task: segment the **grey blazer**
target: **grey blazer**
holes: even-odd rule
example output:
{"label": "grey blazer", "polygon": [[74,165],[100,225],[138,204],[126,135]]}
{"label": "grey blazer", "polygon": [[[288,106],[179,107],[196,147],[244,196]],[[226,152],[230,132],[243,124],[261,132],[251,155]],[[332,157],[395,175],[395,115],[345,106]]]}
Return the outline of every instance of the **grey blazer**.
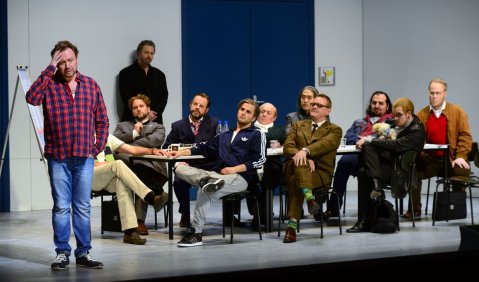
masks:
{"label": "grey blazer", "polygon": [[[135,146],[140,146],[150,148],[161,148],[161,147],[165,140],[165,127],[161,124],[149,121],[144,126],[136,139],[133,138],[134,121],[125,121],[119,123],[113,133],[113,135],[128,144]],[[135,160],[135,164],[137,163],[152,168],[164,176],[167,177],[166,164],[147,160]],[[120,159],[124,161],[130,166],[128,154],[114,152],[115,159]]]}

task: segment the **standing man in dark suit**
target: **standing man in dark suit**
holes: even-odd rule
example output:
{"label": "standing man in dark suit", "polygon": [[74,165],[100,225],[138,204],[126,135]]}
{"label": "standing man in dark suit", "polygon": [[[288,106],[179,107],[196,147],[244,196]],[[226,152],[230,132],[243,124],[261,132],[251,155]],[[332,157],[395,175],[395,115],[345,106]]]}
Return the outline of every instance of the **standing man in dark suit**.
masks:
{"label": "standing man in dark suit", "polygon": [[[163,125],[149,120],[150,104],[150,100],[146,95],[139,94],[129,99],[128,105],[135,120],[119,122],[113,134],[114,136],[127,144],[135,146],[140,146],[148,148],[160,148],[165,139],[165,129]],[[158,195],[164,193],[162,186],[166,183],[167,179],[166,166],[164,163],[147,160],[135,160],[131,168],[140,179],[145,184]],[[148,230],[144,223],[147,213],[148,204],[138,197],[135,202],[136,211],[138,222],[137,234],[141,235],[148,235]],[[130,166],[129,155],[122,153],[116,153],[114,158],[123,160],[126,164]]]}
{"label": "standing man in dark suit", "polygon": [[[190,102],[189,107],[190,110],[189,115],[171,124],[171,131],[168,135],[162,148],[167,149],[169,145],[178,143],[189,144],[198,143],[207,141],[211,139],[215,136],[216,128],[218,124],[218,118],[207,115],[210,107],[210,97],[205,93],[197,93]],[[179,227],[187,227],[190,223],[190,218],[189,189],[192,185],[175,176],[174,185],[174,190],[179,202],[179,212],[181,216]],[[202,160],[198,162],[190,162],[190,165],[207,170],[212,170],[217,162],[213,159],[208,160]]]}
{"label": "standing man in dark suit", "polygon": [[123,114],[121,121],[130,121],[134,119],[128,106],[128,102],[130,98],[140,93],[145,95],[151,100],[151,109],[149,113],[149,120],[158,122],[159,124],[163,124],[162,115],[167,103],[168,97],[168,92],[165,74],[157,68],[150,66],[156,51],[155,43],[150,40],[142,40],[137,47],[137,60],[131,65],[120,71],[119,76],[119,88],[121,99],[124,105]]}
{"label": "standing man in dark suit", "polygon": [[304,200],[306,199],[308,206],[309,214],[315,214],[319,212],[320,206],[315,201],[312,190],[327,187],[331,184],[335,165],[336,151],[339,146],[342,134],[342,129],[338,126],[329,122],[327,119],[331,111],[332,104],[330,98],[324,94],[320,94],[314,98],[311,104],[310,116],[311,120],[298,121],[292,126],[290,131],[283,146],[284,155],[287,159],[285,166],[285,180],[288,186],[289,197],[288,224],[283,242],[288,243],[296,242],[296,236],[297,222],[301,215]]}

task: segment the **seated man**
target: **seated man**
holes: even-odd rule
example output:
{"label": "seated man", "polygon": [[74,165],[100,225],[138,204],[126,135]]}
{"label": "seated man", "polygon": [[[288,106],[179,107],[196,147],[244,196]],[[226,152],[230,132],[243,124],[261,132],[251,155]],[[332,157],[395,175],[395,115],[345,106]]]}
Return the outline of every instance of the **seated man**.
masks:
{"label": "seated man", "polygon": [[[135,120],[119,122],[112,135],[129,145],[140,146],[148,148],[160,148],[165,140],[165,129],[163,125],[150,120],[149,117],[151,103],[149,98],[142,93],[130,98],[128,105]],[[166,167],[164,163],[147,160],[135,160],[132,167],[129,159],[129,155],[121,153],[115,154],[115,158],[122,160],[133,170],[140,180],[157,194],[163,193],[163,185],[167,182]],[[148,235],[148,230],[144,223],[147,213],[148,206],[141,200],[135,200],[135,208],[138,220],[138,228],[137,232],[141,235]]]}
{"label": "seated man", "polygon": [[[408,98],[398,98],[393,105],[393,114],[396,125],[397,138],[395,140],[389,139],[373,139],[370,137],[362,137],[356,144],[359,149],[362,149],[360,164],[361,167],[358,174],[358,220],[354,226],[345,231],[349,233],[364,232],[371,232],[370,214],[372,210],[372,200],[384,198],[383,184],[391,182],[391,171],[393,168],[392,163],[395,157],[399,156],[409,151],[420,152],[423,148],[425,137],[425,133],[424,126],[414,114],[414,105]],[[399,172],[393,171],[394,175]]]}
{"label": "seated man", "polygon": [[[355,120],[351,127],[347,131],[345,135],[347,145],[354,145],[358,141],[360,137],[373,135],[373,125],[376,123],[381,123],[392,118],[392,105],[388,94],[382,91],[376,91],[371,96],[369,102],[369,106],[366,111],[366,116],[360,119]],[[348,179],[350,175],[357,176],[357,172],[359,167],[358,154],[342,155],[336,167],[333,182],[333,190],[337,193],[337,199],[333,193],[327,203],[327,211],[323,218],[338,217],[343,201],[343,196],[346,190]],[[338,207],[338,197],[339,199],[339,205]]]}
{"label": "seated man", "polygon": [[320,207],[315,201],[312,190],[330,186],[333,174],[335,163],[336,151],[340,144],[342,133],[342,129],[338,126],[329,122],[327,118],[331,111],[332,104],[330,98],[324,94],[319,94],[311,104],[310,116],[311,120],[298,121],[293,125],[289,134],[283,146],[284,155],[287,159],[285,166],[285,180],[288,185],[289,203],[288,216],[289,220],[285,236],[283,242],[288,243],[296,242],[296,236],[297,222],[300,218],[304,201],[306,199],[308,206],[309,213],[314,214],[319,212]]}
{"label": "seated man", "polygon": [[297,99],[297,103],[298,111],[289,113],[286,116],[285,130],[285,134],[288,135],[292,126],[298,121],[302,120],[309,119],[309,113],[311,109],[310,105],[314,98],[318,96],[318,90],[313,86],[305,86],[300,92]]}
{"label": "seated man", "polygon": [[[420,110],[417,115],[426,128],[426,143],[439,144],[449,144],[448,157],[449,161],[445,165],[443,158],[444,151],[427,151],[421,152],[417,165],[417,175],[419,179],[419,188],[412,191],[411,199],[414,207],[414,217],[421,217],[421,195],[422,179],[427,179],[435,176],[444,177],[444,166],[447,165],[447,174],[449,177],[456,176],[470,176],[470,166],[467,160],[473,141],[467,113],[458,105],[446,101],[447,91],[447,83],[443,79],[437,78],[431,80],[429,84],[429,105]],[[408,210],[404,215],[405,218],[412,218],[412,211],[409,204]],[[461,185],[453,185],[453,190],[458,190],[465,189]]]}
{"label": "seated man", "polygon": [[172,157],[184,156],[201,154],[207,158],[217,158],[217,165],[213,172],[189,166],[185,163],[177,163],[175,170],[176,176],[195,186],[199,187],[197,197],[193,219],[191,226],[190,233],[184,236],[178,243],[178,247],[189,247],[202,245],[202,233],[209,207],[212,199],[219,199],[224,196],[237,192],[244,191],[258,168],[264,164],[266,151],[265,145],[266,141],[264,133],[252,125],[259,113],[259,108],[255,101],[248,99],[244,99],[239,102],[237,113],[237,123],[236,128],[219,134],[207,142],[195,144],[192,148],[179,151],[172,151],[167,153]]}
{"label": "seated man", "polygon": [[[259,205],[260,219],[260,223],[265,223],[265,208],[266,196],[265,189],[273,189],[281,184],[283,169],[282,159],[278,158],[275,158],[265,163],[263,168],[258,170],[258,175],[254,178],[255,180],[249,183],[248,190],[255,194],[258,200]],[[284,142],[285,138],[284,128],[280,126],[275,126],[274,123],[277,117],[277,109],[272,103],[265,103],[260,106],[260,113],[257,120],[254,124],[255,126],[265,133],[267,144],[279,149]],[[248,197],[247,201],[249,213],[253,216],[252,227],[256,229],[259,215],[256,214],[257,208],[254,201]],[[264,173],[268,174],[267,183],[265,183],[263,176]],[[276,144],[270,144],[272,140],[278,141]]]}
{"label": "seated man", "polygon": [[[210,140],[215,136],[218,122],[217,118],[208,115],[210,107],[210,97],[205,93],[197,93],[190,102],[189,107],[189,115],[180,120],[173,122],[171,126],[171,130],[167,137],[165,142],[161,148],[166,149],[172,144],[177,143],[189,144],[198,143]],[[179,208],[178,210],[181,215],[179,227],[189,227],[190,223],[190,196],[189,191],[192,185],[175,176],[173,187],[179,203]],[[201,160],[197,162],[190,162],[190,165],[196,167],[207,170],[213,169],[216,164],[216,159],[209,160]]]}
{"label": "seated man", "polygon": [[[119,160],[113,160],[113,157],[107,155],[106,159],[114,161],[109,162],[99,161],[95,161],[93,180],[92,187],[92,191],[96,191],[105,190],[111,193],[116,193],[119,209],[121,225],[124,232],[123,242],[128,243],[141,245],[146,243],[146,239],[142,238],[137,234],[136,229],[138,227],[136,214],[133,203],[132,191],[140,198],[149,204],[154,206],[155,212],[157,212],[163,208],[168,199],[168,193],[164,192],[160,195],[155,195],[126,165],[123,161]],[[106,151],[111,154],[111,151],[135,155],[154,154],[161,155],[161,151],[157,149],[146,148],[138,146],[133,146],[126,144],[117,138],[110,134],[108,138]],[[101,157],[102,153],[100,153],[97,158]]]}

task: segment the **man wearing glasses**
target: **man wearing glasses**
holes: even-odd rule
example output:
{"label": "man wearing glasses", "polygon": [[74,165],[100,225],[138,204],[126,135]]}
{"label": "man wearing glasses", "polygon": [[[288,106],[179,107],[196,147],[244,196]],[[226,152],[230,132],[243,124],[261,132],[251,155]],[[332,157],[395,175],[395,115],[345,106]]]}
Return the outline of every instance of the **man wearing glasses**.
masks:
{"label": "man wearing glasses", "polygon": [[384,199],[383,184],[390,183],[391,177],[392,163],[396,157],[400,156],[409,151],[420,152],[423,148],[425,136],[424,126],[414,114],[414,105],[408,98],[400,98],[393,103],[393,116],[395,121],[397,136],[396,140],[378,139],[374,139],[370,136],[366,137],[362,137],[357,141],[356,145],[361,151],[360,168],[358,172],[358,220],[354,226],[345,231],[349,233],[366,232],[371,232],[370,216],[372,209],[372,200]]}
{"label": "man wearing glasses", "polygon": [[315,201],[313,193],[313,189],[321,189],[331,185],[335,162],[336,155],[336,151],[339,146],[342,134],[342,129],[338,126],[329,122],[327,119],[331,111],[332,104],[330,98],[324,94],[319,94],[310,104],[311,108],[310,113],[310,120],[298,121],[292,126],[283,146],[284,155],[287,159],[285,163],[285,180],[288,187],[288,191],[289,195],[288,224],[283,242],[288,243],[296,242],[296,231],[299,218],[300,220],[304,200],[306,199],[308,206],[308,210],[310,214],[315,214],[319,212],[320,207]]}

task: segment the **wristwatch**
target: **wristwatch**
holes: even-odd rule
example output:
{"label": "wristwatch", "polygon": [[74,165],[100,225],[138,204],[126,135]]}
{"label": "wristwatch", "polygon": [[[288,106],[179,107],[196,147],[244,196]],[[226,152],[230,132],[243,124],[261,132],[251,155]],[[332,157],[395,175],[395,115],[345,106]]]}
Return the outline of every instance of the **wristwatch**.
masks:
{"label": "wristwatch", "polygon": [[310,151],[306,148],[304,147],[300,150],[306,152],[306,156],[307,154],[309,157],[310,153]]}

